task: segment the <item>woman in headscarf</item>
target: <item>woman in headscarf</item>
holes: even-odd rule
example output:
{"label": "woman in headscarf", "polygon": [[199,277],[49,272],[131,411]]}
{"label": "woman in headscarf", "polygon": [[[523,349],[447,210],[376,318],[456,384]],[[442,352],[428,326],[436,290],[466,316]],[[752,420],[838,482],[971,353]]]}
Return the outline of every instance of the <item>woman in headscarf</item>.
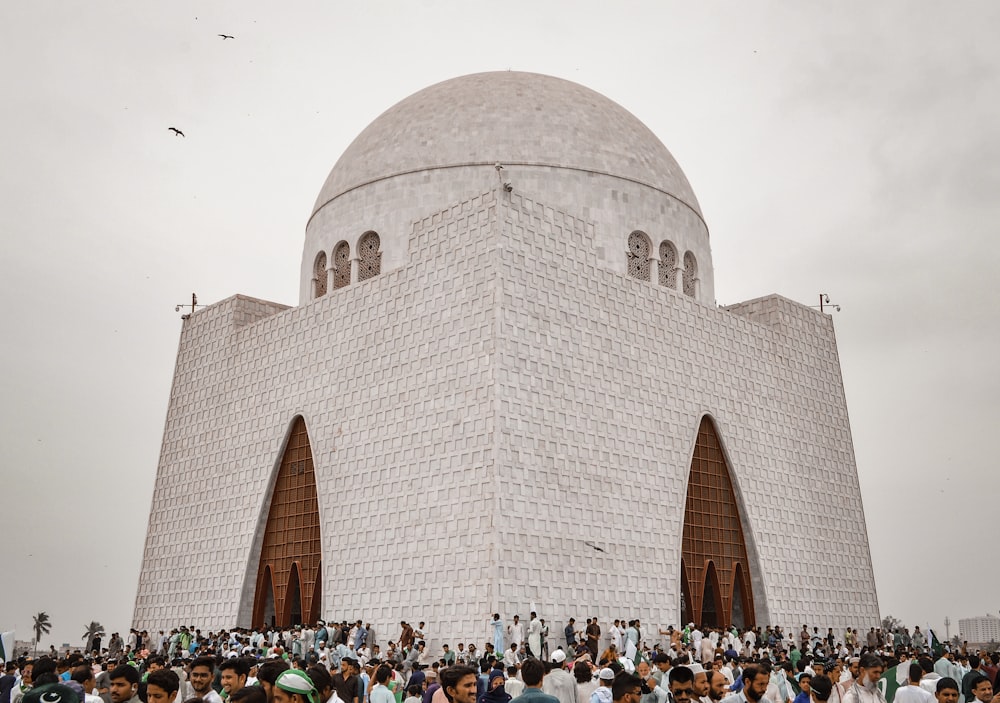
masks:
{"label": "woman in headscarf", "polygon": [[290,669],[281,673],[277,678],[273,689],[274,703],[320,703],[317,689],[307,674],[297,669]]}
{"label": "woman in headscarf", "polygon": [[479,697],[477,703],[507,703],[511,701],[511,697],[506,691],[504,686],[505,680],[504,670],[493,668],[489,674],[486,692]]}

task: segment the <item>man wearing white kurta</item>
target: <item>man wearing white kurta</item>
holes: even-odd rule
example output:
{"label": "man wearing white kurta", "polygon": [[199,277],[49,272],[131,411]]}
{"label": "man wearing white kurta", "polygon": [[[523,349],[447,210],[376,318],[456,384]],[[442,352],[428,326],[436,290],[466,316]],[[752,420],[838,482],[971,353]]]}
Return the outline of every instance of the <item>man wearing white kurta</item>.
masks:
{"label": "man wearing white kurta", "polygon": [[529,655],[540,659],[542,655],[541,646],[541,624],[535,612],[531,612],[530,617],[528,633],[528,641]]}
{"label": "man wearing white kurta", "polygon": [[511,644],[515,644],[517,645],[516,649],[519,650],[524,640],[524,630],[523,623],[520,622],[518,615],[514,615],[512,624],[508,626],[508,636]]}

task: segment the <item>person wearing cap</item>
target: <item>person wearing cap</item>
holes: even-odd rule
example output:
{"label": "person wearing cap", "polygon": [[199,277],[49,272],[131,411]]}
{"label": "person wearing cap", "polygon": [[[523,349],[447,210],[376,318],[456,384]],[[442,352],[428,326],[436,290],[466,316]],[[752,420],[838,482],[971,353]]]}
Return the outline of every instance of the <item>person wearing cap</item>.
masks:
{"label": "person wearing cap", "polygon": [[276,680],[274,690],[274,703],[320,703],[317,689],[308,675],[299,670],[290,669],[281,673]]}
{"label": "person wearing cap", "polygon": [[543,679],[542,688],[544,692],[556,697],[562,703],[577,703],[577,686],[573,675],[564,668],[566,657],[565,651],[560,648],[551,654],[550,663],[546,665],[548,672]]}
{"label": "person wearing cap", "polygon": [[590,699],[590,703],[612,703],[613,697],[611,686],[615,676],[615,672],[611,669],[606,667],[600,670],[598,676],[598,686],[591,695]]}
{"label": "person wearing cap", "polygon": [[48,683],[50,684],[36,685],[26,691],[22,699],[23,703],[79,703],[79,698],[77,693],[72,688],[60,683]]}
{"label": "person wearing cap", "polygon": [[880,657],[870,652],[865,654],[860,658],[859,667],[859,676],[844,694],[843,703],[885,703],[885,697],[878,685],[879,680],[884,672],[884,663]]}

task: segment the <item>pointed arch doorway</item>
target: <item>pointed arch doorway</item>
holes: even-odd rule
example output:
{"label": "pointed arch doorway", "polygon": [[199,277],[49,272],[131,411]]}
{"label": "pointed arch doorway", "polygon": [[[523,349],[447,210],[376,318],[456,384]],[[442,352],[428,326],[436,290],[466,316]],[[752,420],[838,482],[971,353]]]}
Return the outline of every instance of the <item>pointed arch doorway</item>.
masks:
{"label": "pointed arch doorway", "polygon": [[707,416],[701,420],[691,464],[686,500],[682,541],[681,586],[685,602],[682,614],[685,623],[692,622],[700,626],[726,627],[730,625],[755,626],[755,618],[748,555],[742,527],[743,521],[734,491],[730,472],[713,421]]}
{"label": "pointed arch doorway", "polygon": [[303,417],[296,417],[280,463],[271,498],[261,551],[253,609],[253,626],[272,625],[282,627],[316,621],[320,609],[321,579],[320,563],[321,557],[320,525],[314,466],[307,429]]}

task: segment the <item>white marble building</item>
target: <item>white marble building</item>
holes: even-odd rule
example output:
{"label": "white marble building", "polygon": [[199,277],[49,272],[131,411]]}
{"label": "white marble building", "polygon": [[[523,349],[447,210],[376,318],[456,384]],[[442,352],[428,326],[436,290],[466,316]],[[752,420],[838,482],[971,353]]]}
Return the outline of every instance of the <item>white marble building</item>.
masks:
{"label": "white marble building", "polygon": [[428,622],[435,641],[486,641],[489,613],[526,616],[531,602],[559,633],[567,617],[641,618],[648,631],[690,617],[706,622],[871,627],[879,616],[835,335],[829,316],[776,295],[726,307],[716,307],[709,235],[693,191],[671,154],[645,126],[620,106],[578,84],[535,74],[504,72],[460,77],[422,90],[388,110],[360,134],[332,169],[306,228],[299,306],[291,307],[238,295],[194,313],[182,329],[135,608],[134,626],[152,630],[193,622],[203,629],[314,618],[370,620],[382,642],[397,635],[400,620]]}

